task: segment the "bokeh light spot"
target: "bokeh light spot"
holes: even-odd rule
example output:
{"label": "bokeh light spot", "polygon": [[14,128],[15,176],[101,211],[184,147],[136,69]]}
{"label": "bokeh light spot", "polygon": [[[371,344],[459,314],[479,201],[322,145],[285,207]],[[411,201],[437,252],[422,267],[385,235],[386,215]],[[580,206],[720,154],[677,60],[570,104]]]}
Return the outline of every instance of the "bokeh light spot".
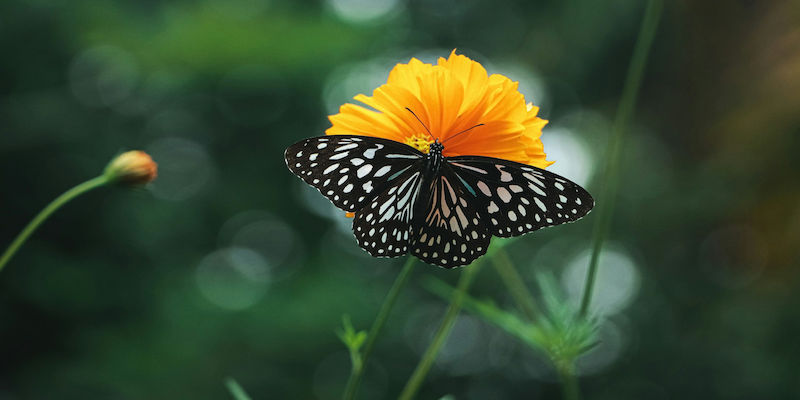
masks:
{"label": "bokeh light spot", "polygon": [[389,15],[397,11],[401,8],[401,4],[400,0],[328,0],[329,5],[337,17],[345,21],[355,23],[360,23],[369,22]]}
{"label": "bokeh light spot", "polygon": [[609,319],[604,319],[600,325],[597,336],[598,344],[591,350],[579,358],[576,363],[580,375],[589,375],[601,372],[613,364],[621,355],[627,344],[627,338],[622,329],[613,321]]}
{"label": "bokeh light spot", "polygon": [[565,128],[559,127],[545,127],[541,140],[548,160],[556,161],[548,170],[563,176],[584,187],[585,187],[593,175],[595,162],[592,154],[587,143],[571,131]]}
{"label": "bokeh light spot", "polygon": [[[620,249],[611,249],[607,246],[601,252],[598,262],[598,266],[593,295],[590,307],[591,312],[597,315],[610,315],[620,312],[632,302],[638,292],[640,285],[640,275],[636,265],[630,255]],[[589,262],[591,255],[590,251],[586,250],[571,261],[567,266],[562,275],[562,283],[570,300],[575,304],[579,304],[582,296]]]}
{"label": "bokeh light spot", "polygon": [[152,192],[159,198],[175,201],[180,201],[194,196],[208,184],[214,174],[214,168],[205,149],[194,141],[178,138],[165,138],[156,141],[147,147],[147,151],[158,164],[158,178],[151,183]]}
{"label": "bokeh light spot", "polygon": [[117,47],[109,46],[98,46],[86,50],[77,56],[72,62],[69,69],[70,86],[75,97],[83,104],[92,107],[112,106],[128,98],[134,89],[139,77],[139,72],[137,64],[133,56],[129,53]]}
{"label": "bokeh light spot", "polygon": [[200,291],[207,300],[222,308],[232,310],[240,310],[248,308],[257,303],[265,293],[270,279],[270,270],[268,264],[261,255],[250,249],[232,247],[215,251],[205,257],[197,267],[196,276],[196,282]]}
{"label": "bokeh light spot", "polygon": [[327,113],[334,114],[338,112],[341,105],[345,103],[354,103],[353,97],[358,94],[364,94],[371,95],[374,89],[385,83],[388,77],[388,72],[393,64],[389,60],[375,59],[368,61],[346,65],[336,69],[327,78],[322,92],[322,96],[325,107]]}
{"label": "bokeh light spot", "polygon": [[230,218],[223,226],[220,231],[219,237],[220,246],[231,246],[250,249],[259,253],[271,267],[271,280],[274,281],[286,278],[294,273],[301,264],[297,262],[302,256],[303,250],[298,239],[297,232],[284,221],[273,214],[266,211],[254,210],[240,213]]}
{"label": "bokeh light spot", "polygon": [[487,348],[484,345],[486,342],[480,322],[472,316],[462,315],[457,318],[447,341],[441,350],[436,362],[438,366],[442,367],[449,375],[469,375],[478,373],[489,368],[486,352]]}

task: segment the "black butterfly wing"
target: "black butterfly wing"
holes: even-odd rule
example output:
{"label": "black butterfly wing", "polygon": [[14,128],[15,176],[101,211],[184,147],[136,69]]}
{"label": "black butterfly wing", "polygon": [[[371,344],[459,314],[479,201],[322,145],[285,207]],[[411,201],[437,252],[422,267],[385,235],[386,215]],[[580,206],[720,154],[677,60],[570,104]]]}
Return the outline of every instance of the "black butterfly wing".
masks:
{"label": "black butterfly wing", "polygon": [[356,213],[353,222],[353,231],[359,245],[374,257],[396,257],[407,254],[412,233],[411,223],[414,218],[415,204],[418,199],[423,181],[421,163],[412,166],[401,173],[393,180],[391,185],[377,195]]}
{"label": "black butterfly wing", "polygon": [[491,237],[486,225],[479,213],[475,197],[471,195],[449,167],[443,165],[438,176],[428,183],[424,196],[419,199],[425,207],[420,207],[418,214],[413,222],[411,253],[426,262],[448,268],[466,265],[486,253]]}
{"label": "black butterfly wing", "polygon": [[561,176],[533,166],[495,158],[476,156],[459,156],[446,158],[446,163],[476,200],[478,209],[492,235],[503,237],[516,236],[546,227],[575,221],[586,215],[594,207],[594,200],[585,189]]}
{"label": "black butterfly wing", "polygon": [[350,212],[358,211],[374,197],[385,190],[404,171],[424,159],[424,154],[410,146],[390,140],[371,137],[351,135],[331,135],[305,139],[288,147],[285,153],[285,158],[288,168],[307,183],[317,189],[337,207]]}

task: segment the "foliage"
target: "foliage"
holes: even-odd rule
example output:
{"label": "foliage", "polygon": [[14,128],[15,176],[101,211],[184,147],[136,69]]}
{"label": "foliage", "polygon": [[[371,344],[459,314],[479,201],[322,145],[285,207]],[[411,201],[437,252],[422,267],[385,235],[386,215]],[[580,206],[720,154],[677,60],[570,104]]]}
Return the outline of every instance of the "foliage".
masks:
{"label": "foliage", "polygon": [[[538,281],[543,309],[534,321],[529,321],[514,312],[503,310],[490,300],[478,300],[470,296],[464,299],[464,308],[472,312],[516,337],[532,348],[543,353],[553,362],[557,369],[571,370],[577,358],[597,345],[597,322],[593,319],[587,319],[580,316],[577,309],[565,299],[553,277],[545,274],[539,274]],[[429,278],[425,282],[427,288],[441,297],[449,298],[453,289],[450,286],[435,278]]]}

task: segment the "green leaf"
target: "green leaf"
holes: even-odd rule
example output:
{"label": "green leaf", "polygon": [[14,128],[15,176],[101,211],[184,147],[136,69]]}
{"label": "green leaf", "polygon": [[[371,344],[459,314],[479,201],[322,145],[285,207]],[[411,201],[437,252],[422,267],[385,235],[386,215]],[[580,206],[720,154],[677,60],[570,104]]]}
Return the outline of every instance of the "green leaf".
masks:
{"label": "green leaf", "polygon": [[346,346],[350,354],[352,365],[355,370],[361,368],[362,359],[360,351],[368,336],[367,331],[356,331],[353,326],[349,315],[345,314],[342,317],[342,328],[336,330],[337,335]]}
{"label": "green leaf", "polygon": [[356,331],[353,326],[349,315],[346,314],[342,316],[342,328],[337,329],[335,332],[340,339],[350,350],[357,351],[359,350],[366,340],[368,335],[366,331]]}
{"label": "green leaf", "polygon": [[[533,322],[529,322],[512,312],[506,311],[487,300],[477,300],[468,295],[464,300],[464,308],[474,313],[486,321],[495,325],[521,340],[532,348],[545,354],[557,365],[571,365],[575,359],[596,345],[596,321],[580,317],[572,305],[567,302],[553,277],[545,275],[537,276],[544,307],[543,313]],[[444,298],[450,298],[454,289],[442,281],[432,277],[422,283],[428,290]]]}
{"label": "green leaf", "polygon": [[238,383],[237,381],[232,378],[225,378],[225,384],[232,397],[236,400],[252,400],[249,396],[244,390]]}

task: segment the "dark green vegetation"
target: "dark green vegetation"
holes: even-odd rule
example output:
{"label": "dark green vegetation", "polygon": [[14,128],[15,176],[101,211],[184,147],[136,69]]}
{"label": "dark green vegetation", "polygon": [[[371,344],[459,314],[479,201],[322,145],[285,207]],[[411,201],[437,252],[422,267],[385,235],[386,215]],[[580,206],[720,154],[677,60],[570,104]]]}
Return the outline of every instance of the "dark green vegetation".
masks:
{"label": "dark green vegetation", "polygon": [[[345,388],[350,357],[334,332],[346,312],[357,329],[368,329],[403,260],[374,260],[357,248],[344,219],[284,168],[282,149],[301,138],[321,134],[328,125],[325,116],[358,92],[368,92],[384,80],[391,65],[416,55],[430,61],[455,49],[514,79],[550,122],[542,138],[557,171],[596,192],[605,146],[644,8],[634,0],[549,2],[403,1],[381,17],[361,23],[345,19],[350,2],[226,1],[182,2],[10,1],[0,2],[0,246],[5,246],[40,208],[64,190],[99,173],[113,154],[129,149],[146,149],[160,165],[160,178],[148,189],[136,191],[103,188],[65,206],[32,237],[0,276],[0,398],[229,399],[224,379],[234,377],[253,398],[335,399]],[[666,4],[623,152],[619,197],[593,303],[604,314],[599,344],[582,364],[581,391],[590,399],[691,398],[789,398],[797,391],[799,317],[800,182],[796,155],[800,152],[800,48],[798,7],[788,2],[728,2],[725,8],[680,0]],[[561,392],[544,358],[515,337],[466,310],[419,393],[425,399],[451,394],[460,399],[555,397]],[[455,286],[457,273],[418,265],[375,347],[360,392],[363,398],[393,398],[404,386],[444,311],[445,302],[423,285],[428,274]],[[512,261],[534,292],[537,272],[552,273],[576,301],[579,296],[594,215],[584,221],[531,234],[506,247]],[[515,302],[495,269],[483,266],[470,290],[473,298],[513,311]]]}

